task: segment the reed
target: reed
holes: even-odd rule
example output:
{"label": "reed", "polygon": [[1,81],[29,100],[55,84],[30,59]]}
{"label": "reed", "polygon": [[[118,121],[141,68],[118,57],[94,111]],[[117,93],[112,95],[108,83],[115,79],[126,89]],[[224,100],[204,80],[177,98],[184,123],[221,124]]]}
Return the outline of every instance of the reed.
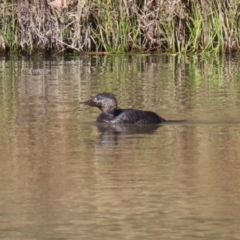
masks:
{"label": "reed", "polygon": [[6,0],[0,3],[0,46],[1,50],[16,50],[30,53],[39,50],[60,52],[70,50],[82,52],[104,52],[119,53],[133,51],[152,51],[172,53],[185,53],[189,52],[206,53],[211,52],[217,54],[222,53],[239,51],[240,45],[240,17],[239,13],[240,5],[239,1],[235,0],[215,0],[211,1],[205,0],[161,0],[157,1],[135,0],[122,0],[118,1],[112,0],[55,0],[54,2],[38,0],[27,0],[19,1],[13,0],[10,2]]}

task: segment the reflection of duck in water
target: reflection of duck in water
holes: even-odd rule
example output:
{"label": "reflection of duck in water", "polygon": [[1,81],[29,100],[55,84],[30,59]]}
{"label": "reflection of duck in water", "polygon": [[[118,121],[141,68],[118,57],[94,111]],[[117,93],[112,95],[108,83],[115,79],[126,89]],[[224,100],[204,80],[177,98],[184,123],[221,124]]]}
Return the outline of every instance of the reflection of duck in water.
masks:
{"label": "reflection of duck in water", "polygon": [[166,120],[159,116],[155,113],[150,111],[146,111],[131,109],[121,109],[117,107],[117,101],[114,95],[111,93],[104,92],[97,95],[91,99],[85,102],[83,102],[85,105],[97,107],[103,112],[97,117],[97,122],[115,123],[132,124],[157,124],[165,122],[167,122]]}
{"label": "reflection of duck in water", "polygon": [[97,128],[100,133],[110,135],[108,134],[120,135],[120,134],[124,135],[143,134],[150,134],[155,132],[158,128],[162,126],[163,125],[151,124],[140,124],[142,125],[135,124],[137,125],[129,124],[112,124],[110,125],[101,123],[97,123]]}
{"label": "reflection of duck in water", "polygon": [[143,137],[148,134],[154,134],[159,128],[163,126],[164,125],[154,124],[113,124],[97,123],[96,125],[99,132],[101,133],[100,138],[100,142],[99,142],[102,147],[109,147],[118,145],[118,141],[125,138],[121,138],[121,136],[131,135],[135,135],[136,134],[135,138],[139,138]]}

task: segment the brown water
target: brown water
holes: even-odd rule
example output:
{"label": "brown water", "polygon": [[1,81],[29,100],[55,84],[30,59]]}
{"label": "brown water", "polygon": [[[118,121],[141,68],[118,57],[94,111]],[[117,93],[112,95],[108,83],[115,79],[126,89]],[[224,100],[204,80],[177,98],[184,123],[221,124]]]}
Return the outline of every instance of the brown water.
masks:
{"label": "brown water", "polygon": [[[186,239],[240,239],[240,69],[240,59],[232,57],[224,58],[207,58],[134,55],[136,56],[85,56],[77,57],[69,56],[50,59],[43,57],[36,57],[30,60],[25,58],[0,58],[0,211],[0,239]],[[95,120],[100,110],[79,105],[79,101],[86,100],[101,91],[110,91],[116,94],[120,106],[152,110],[167,119],[187,119],[187,123],[145,127],[96,124]]]}

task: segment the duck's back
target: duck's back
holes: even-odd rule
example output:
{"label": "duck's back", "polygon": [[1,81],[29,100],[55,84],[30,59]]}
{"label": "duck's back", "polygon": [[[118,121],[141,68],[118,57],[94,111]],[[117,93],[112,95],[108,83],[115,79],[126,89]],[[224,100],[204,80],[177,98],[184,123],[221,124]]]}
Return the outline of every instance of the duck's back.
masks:
{"label": "duck's back", "polygon": [[129,124],[158,124],[164,122],[166,122],[166,120],[162,118],[155,113],[150,111],[144,111],[132,109],[117,109],[113,115],[103,114],[105,113],[100,114],[97,120],[97,121],[102,122],[116,123]]}

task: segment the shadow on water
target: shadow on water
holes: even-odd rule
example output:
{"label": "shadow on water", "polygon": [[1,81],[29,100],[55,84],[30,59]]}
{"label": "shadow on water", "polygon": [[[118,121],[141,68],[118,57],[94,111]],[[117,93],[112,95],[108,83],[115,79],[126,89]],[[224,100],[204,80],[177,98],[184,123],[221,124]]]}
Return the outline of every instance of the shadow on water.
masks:
{"label": "shadow on water", "polygon": [[131,135],[136,138],[143,137],[147,135],[152,135],[156,133],[158,129],[168,126],[198,126],[205,125],[216,126],[236,124],[240,124],[240,122],[238,121],[232,121],[228,122],[220,121],[211,122],[207,121],[200,121],[180,120],[171,120],[167,122],[162,124],[137,125],[129,124],[118,124],[98,123],[94,123],[94,126],[96,126],[98,131],[100,134],[100,140],[98,144],[103,147],[109,147],[118,146],[119,141],[121,141],[120,137],[121,138],[125,136],[131,136]]}

